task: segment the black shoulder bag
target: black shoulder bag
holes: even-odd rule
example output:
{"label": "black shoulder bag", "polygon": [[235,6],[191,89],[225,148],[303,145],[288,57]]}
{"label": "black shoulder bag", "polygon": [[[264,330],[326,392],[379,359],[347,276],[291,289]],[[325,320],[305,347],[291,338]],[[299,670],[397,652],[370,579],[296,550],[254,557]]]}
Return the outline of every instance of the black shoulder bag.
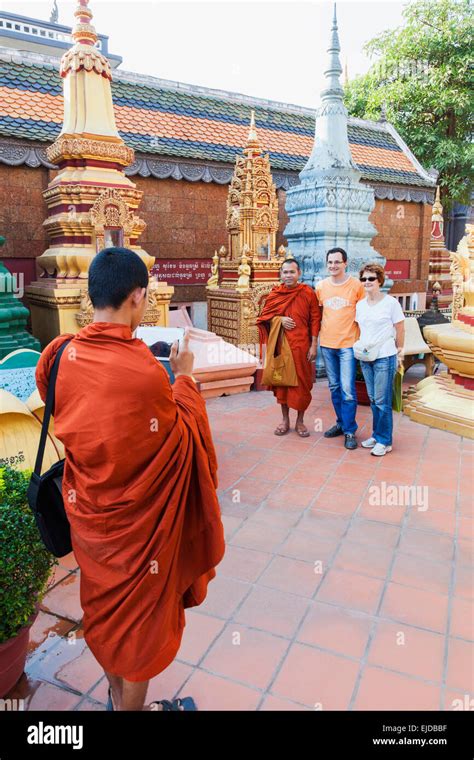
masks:
{"label": "black shoulder bag", "polygon": [[33,512],[40,535],[47,549],[58,558],[69,554],[72,550],[69,522],[65,511],[62,493],[62,479],[64,467],[64,459],[57,462],[46,472],[41,476],[42,463],[51,414],[54,412],[55,392],[55,387],[60,358],[71,339],[61,345],[58,351],[50,374],[40,440],[34,470],[32,474],[27,493],[28,503]]}

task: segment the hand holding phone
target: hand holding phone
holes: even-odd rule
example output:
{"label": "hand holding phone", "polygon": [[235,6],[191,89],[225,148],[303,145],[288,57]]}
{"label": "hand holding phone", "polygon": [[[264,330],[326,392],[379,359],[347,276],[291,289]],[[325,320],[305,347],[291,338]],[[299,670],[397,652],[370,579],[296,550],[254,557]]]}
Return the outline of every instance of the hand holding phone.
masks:
{"label": "hand holding phone", "polygon": [[192,373],[194,364],[194,354],[189,348],[189,332],[186,330],[181,342],[177,341],[174,342],[171,348],[170,357],[170,365],[175,377],[183,375],[192,377]]}

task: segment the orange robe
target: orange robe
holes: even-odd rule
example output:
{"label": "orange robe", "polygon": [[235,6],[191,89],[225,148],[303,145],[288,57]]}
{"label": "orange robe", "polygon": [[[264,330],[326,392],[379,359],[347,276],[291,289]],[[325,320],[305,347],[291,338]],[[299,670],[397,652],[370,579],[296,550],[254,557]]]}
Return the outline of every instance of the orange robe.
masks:
{"label": "orange robe", "polygon": [[[224,555],[224,535],[217,495],[217,464],[205,404],[192,379],[180,376],[171,387],[166,371],[142,341],[133,337],[129,326],[98,321],[80,330],[61,356],[56,388],[55,433],[66,449],[63,488],[64,503],[70,521],[73,548],[81,573],[80,593],[85,641],[104,670],[132,681],[144,681],[160,673],[174,660],[180,646],[185,620],[184,609],[201,604],[206,597],[208,582],[216,576],[215,568]],[[44,349],[35,374],[41,398],[45,401],[49,374],[58,348],[70,335],[61,335]]]}
{"label": "orange robe", "polygon": [[311,402],[311,394],[313,383],[313,372],[312,365],[307,358],[312,336],[318,337],[321,319],[321,309],[314,291],[306,284],[300,283],[293,288],[289,288],[284,284],[274,287],[267,297],[261,313],[257,320],[262,348],[267,343],[272,318],[278,316],[289,316],[296,322],[296,327],[285,332],[293,357],[298,378],[298,386],[292,387],[270,387],[280,404],[285,404],[298,411],[305,411]]}

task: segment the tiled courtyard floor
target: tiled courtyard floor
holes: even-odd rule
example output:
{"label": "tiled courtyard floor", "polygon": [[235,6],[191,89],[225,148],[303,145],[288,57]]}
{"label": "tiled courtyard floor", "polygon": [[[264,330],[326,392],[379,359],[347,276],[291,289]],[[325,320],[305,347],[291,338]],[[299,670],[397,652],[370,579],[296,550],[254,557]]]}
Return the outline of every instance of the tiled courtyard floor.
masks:
{"label": "tiled courtyard floor", "polygon": [[[188,612],[182,646],[174,663],[150,683],[148,700],[193,695],[200,710],[449,710],[473,694],[472,456],[473,442],[420,425],[396,414],[395,450],[384,458],[374,458],[367,450],[345,451],[341,438],[326,441],[320,432],[334,422],[326,383],[318,381],[306,419],[313,435],[301,440],[294,431],[280,439],[272,434],[280,414],[271,394],[254,392],[207,402],[219,460],[220,499],[228,543],[226,554],[204,604]],[[29,710],[105,710],[106,679],[84,642],[80,626],[79,571],[72,555],[62,559],[33,630],[26,673],[11,696],[24,697]],[[413,505],[371,503],[389,484],[426,487]],[[370,436],[370,409],[359,406],[359,439]]]}

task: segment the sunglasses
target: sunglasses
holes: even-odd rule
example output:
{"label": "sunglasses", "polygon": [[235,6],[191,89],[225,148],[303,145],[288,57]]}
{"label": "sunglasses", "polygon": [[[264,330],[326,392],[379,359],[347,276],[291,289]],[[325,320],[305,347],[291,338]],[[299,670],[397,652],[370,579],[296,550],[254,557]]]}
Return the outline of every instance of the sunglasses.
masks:
{"label": "sunglasses", "polygon": [[372,282],[376,281],[378,278],[375,276],[372,276],[368,277],[360,277],[360,281],[363,282],[368,282],[366,281]]}

